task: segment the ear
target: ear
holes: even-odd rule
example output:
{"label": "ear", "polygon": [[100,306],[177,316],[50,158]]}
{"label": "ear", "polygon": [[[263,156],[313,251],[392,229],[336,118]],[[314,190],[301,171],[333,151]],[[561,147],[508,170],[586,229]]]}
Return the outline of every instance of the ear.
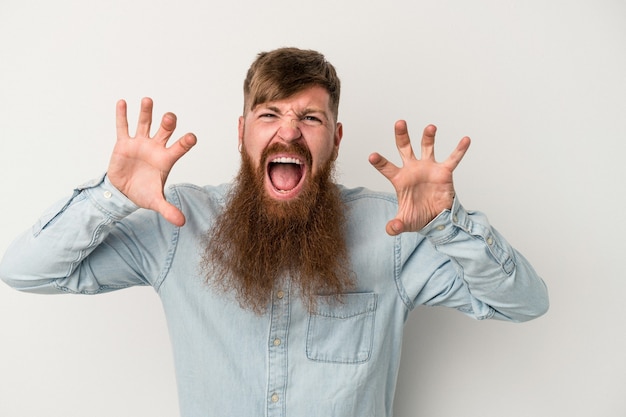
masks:
{"label": "ear", "polygon": [[342,124],[338,122],[336,126],[334,138],[334,142],[333,159],[334,161],[338,156],[339,148],[343,135],[343,128]]}
{"label": "ear", "polygon": [[240,150],[242,149],[244,133],[244,128],[245,120],[244,116],[240,116],[238,120],[238,147]]}

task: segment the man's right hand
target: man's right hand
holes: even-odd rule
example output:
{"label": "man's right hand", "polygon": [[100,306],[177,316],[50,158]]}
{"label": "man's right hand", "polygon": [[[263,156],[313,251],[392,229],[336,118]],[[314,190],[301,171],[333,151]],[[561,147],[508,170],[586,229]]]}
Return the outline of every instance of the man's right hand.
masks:
{"label": "man's right hand", "polygon": [[153,101],[149,98],[142,99],[137,129],[134,138],[128,135],[127,103],[123,100],[118,101],[116,109],[117,140],[109,164],[107,175],[111,183],[135,204],[140,207],[150,209],[159,213],[168,221],[177,226],[182,226],[185,222],[185,217],[179,209],[165,200],[164,193],[164,187],[168,176],[174,164],[196,144],[197,140],[195,134],[187,133],[169,147],[165,147],[176,127],[176,116],[172,113],[166,113],[162,118],[160,127],[154,136],[150,138],[150,130],[152,118]]}

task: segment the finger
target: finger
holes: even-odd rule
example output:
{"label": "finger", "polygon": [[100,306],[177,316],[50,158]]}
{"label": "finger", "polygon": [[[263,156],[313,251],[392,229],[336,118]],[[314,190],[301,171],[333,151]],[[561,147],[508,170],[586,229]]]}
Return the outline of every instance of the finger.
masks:
{"label": "finger", "polygon": [[152,120],[153,100],[147,97],[146,97],[141,100],[141,103],[139,117],[137,129],[136,136],[149,137]]}
{"label": "finger", "polygon": [[196,136],[192,133],[188,133],[175,142],[169,149],[170,152],[175,161],[179,159],[189,151],[192,147],[196,145],[197,141]]}
{"label": "finger", "polygon": [[408,132],[408,128],[406,123],[404,120],[400,120],[395,123],[394,128],[396,144],[402,159],[404,161],[412,159],[415,159],[415,157]]}
{"label": "finger", "polygon": [[445,164],[451,169],[449,170],[454,170],[458,165],[463,158],[467,151],[471,143],[471,139],[467,136],[462,138],[457,146],[454,151],[453,151],[445,162]]}
{"label": "finger", "polygon": [[432,125],[425,126],[423,133],[421,144],[421,158],[424,159],[435,160],[434,146],[436,130],[436,126]]}
{"label": "finger", "polygon": [[391,180],[395,175],[398,172],[399,168],[388,160],[378,153],[372,153],[369,157],[369,162],[384,176],[388,179]]}
{"label": "finger", "polygon": [[127,109],[127,103],[123,100],[119,100],[116,105],[116,127],[117,135],[118,139],[123,138],[129,138],[128,130]]}
{"label": "finger", "polygon": [[171,136],[175,129],[177,124],[177,116],[173,113],[169,112],[163,115],[159,129],[153,138],[156,140],[167,142]]}

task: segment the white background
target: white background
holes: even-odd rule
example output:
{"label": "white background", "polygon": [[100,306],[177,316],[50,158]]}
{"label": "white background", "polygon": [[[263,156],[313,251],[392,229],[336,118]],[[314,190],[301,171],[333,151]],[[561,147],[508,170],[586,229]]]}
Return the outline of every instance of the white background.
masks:
{"label": "white background", "polygon": [[[404,117],[416,142],[425,124],[438,124],[438,157],[446,157],[463,135],[470,135],[474,142],[456,174],[457,191],[466,207],[485,212],[496,227],[529,258],[549,286],[552,307],[546,316],[525,324],[474,321],[452,310],[419,308],[408,322],[395,411],[399,417],[558,417],[622,417],[626,415],[626,301],[624,200],[626,120],[626,3],[620,0],[573,0],[315,1],[67,0],[0,0],[0,252],[50,204],[105,170],[115,137],[114,110],[118,98],[127,98],[133,122],[142,96],[154,97],[156,117],[169,110],[179,115],[179,133],[195,131],[200,144],[176,166],[170,182],[219,183],[230,180],[238,167],[236,124],[242,107],[241,86],[246,69],[258,52],[286,45],[320,50],[335,64],[344,83],[340,114],[345,133],[339,160],[339,181],[389,191],[391,186],[366,161],[373,150],[398,161],[393,139],[393,121]],[[29,295],[0,286],[0,417],[48,416],[178,416],[170,345],[157,295],[148,287],[91,297]]]}

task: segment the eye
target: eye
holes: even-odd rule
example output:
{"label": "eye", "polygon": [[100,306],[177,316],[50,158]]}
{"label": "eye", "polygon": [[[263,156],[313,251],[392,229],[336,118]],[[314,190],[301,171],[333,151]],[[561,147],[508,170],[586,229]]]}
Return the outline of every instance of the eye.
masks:
{"label": "eye", "polygon": [[307,115],[302,118],[302,121],[308,125],[319,125],[323,123],[321,119],[318,117],[311,115]]}
{"label": "eye", "polygon": [[258,115],[258,119],[265,122],[269,122],[274,121],[277,117],[277,115],[273,113],[268,113],[270,112],[266,113],[262,113]]}

